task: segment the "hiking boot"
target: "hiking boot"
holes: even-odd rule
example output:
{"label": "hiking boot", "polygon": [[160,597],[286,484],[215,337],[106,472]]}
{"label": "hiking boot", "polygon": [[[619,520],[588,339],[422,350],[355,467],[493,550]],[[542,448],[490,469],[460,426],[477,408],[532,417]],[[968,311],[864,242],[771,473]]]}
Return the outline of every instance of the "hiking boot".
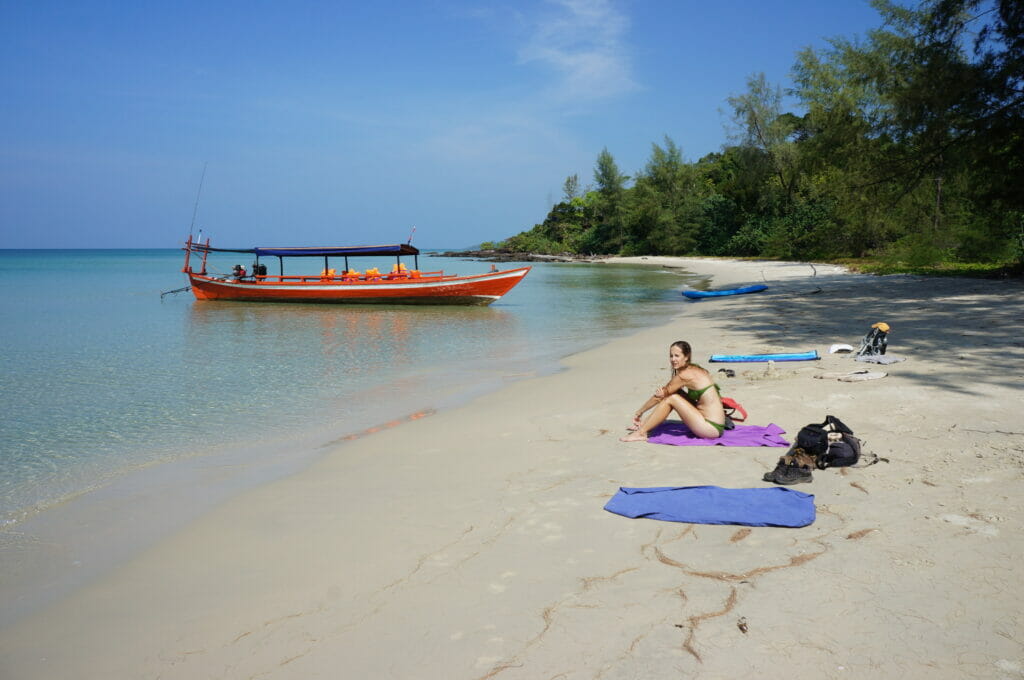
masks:
{"label": "hiking boot", "polygon": [[784,456],[779,459],[775,469],[768,472],[763,475],[763,481],[775,483],[775,475],[783,470],[786,466],[788,462]]}
{"label": "hiking boot", "polygon": [[794,465],[789,465],[775,475],[775,483],[783,485],[791,485],[801,483],[808,483],[812,481],[812,470]]}
{"label": "hiking boot", "polygon": [[765,474],[762,480],[782,485],[791,485],[801,483],[808,483],[812,481],[812,475],[811,470],[795,465],[787,465],[780,463],[773,471]]}

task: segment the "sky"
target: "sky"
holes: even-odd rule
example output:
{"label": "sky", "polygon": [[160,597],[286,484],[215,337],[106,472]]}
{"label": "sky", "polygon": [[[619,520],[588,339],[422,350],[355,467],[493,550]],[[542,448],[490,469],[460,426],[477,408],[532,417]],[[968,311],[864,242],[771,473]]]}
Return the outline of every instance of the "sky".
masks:
{"label": "sky", "polygon": [[218,247],[354,245],[405,242],[416,227],[413,244],[423,248],[465,248],[514,235],[542,222],[570,174],[592,185],[595,159],[606,147],[625,175],[643,169],[654,145],[669,136],[692,162],[728,142],[729,96],[745,93],[747,78],[762,71],[773,85],[788,87],[797,52],[805,47],[826,48],[828,38],[863,36],[882,22],[867,0],[385,0],[282,1],[256,0],[0,0],[0,248],[172,248],[199,229]]}

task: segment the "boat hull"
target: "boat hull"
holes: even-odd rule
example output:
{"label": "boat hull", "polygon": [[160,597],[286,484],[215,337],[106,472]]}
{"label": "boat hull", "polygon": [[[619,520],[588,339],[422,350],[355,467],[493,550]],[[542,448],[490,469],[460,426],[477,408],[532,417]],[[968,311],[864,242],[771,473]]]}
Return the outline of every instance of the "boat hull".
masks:
{"label": "boat hull", "polygon": [[425,278],[371,281],[291,281],[270,277],[239,281],[188,272],[191,289],[197,300],[220,300],[224,301],[371,304],[488,305],[500,298],[520,282],[531,268],[530,267],[470,276],[446,276]]}

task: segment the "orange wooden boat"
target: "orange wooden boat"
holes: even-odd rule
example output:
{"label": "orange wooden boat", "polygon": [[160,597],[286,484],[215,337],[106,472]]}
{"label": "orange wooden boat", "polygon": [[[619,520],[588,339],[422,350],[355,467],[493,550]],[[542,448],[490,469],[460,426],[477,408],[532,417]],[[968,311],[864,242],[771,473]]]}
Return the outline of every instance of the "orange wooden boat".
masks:
{"label": "orange wooden boat", "polygon": [[[269,248],[227,249],[210,247],[208,239],[203,243],[193,241],[191,235],[185,245],[185,263],[182,271],[188,276],[191,289],[198,300],[387,304],[433,304],[488,305],[504,295],[523,279],[531,267],[527,267],[467,276],[447,275],[443,271],[421,272],[418,267],[419,250],[409,244],[310,248]],[[210,253],[228,253],[251,254],[255,256],[251,272],[237,264],[229,274],[207,272],[207,258]],[[284,275],[284,258],[323,258],[323,269],[319,275]],[[349,258],[395,256],[395,263],[391,270],[383,273],[374,268],[361,272],[349,268]],[[261,258],[277,258],[279,273],[267,274],[267,265],[260,262]],[[331,258],[343,258],[344,266],[340,272],[331,266]],[[414,257],[414,268],[408,269],[401,259],[404,255]],[[193,256],[201,257],[200,271],[192,271]]]}

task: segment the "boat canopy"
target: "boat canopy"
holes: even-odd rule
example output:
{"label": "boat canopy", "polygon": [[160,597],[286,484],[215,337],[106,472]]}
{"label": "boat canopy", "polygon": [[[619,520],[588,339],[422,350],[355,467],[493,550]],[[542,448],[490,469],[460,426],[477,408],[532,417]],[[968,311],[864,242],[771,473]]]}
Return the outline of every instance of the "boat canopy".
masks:
{"label": "boat canopy", "polygon": [[379,245],[369,246],[319,247],[287,247],[283,248],[259,247],[248,249],[231,249],[210,247],[202,244],[195,244],[195,248],[200,251],[217,252],[251,253],[257,256],[297,257],[362,256],[401,255],[418,255],[420,251],[415,247],[408,244]]}

